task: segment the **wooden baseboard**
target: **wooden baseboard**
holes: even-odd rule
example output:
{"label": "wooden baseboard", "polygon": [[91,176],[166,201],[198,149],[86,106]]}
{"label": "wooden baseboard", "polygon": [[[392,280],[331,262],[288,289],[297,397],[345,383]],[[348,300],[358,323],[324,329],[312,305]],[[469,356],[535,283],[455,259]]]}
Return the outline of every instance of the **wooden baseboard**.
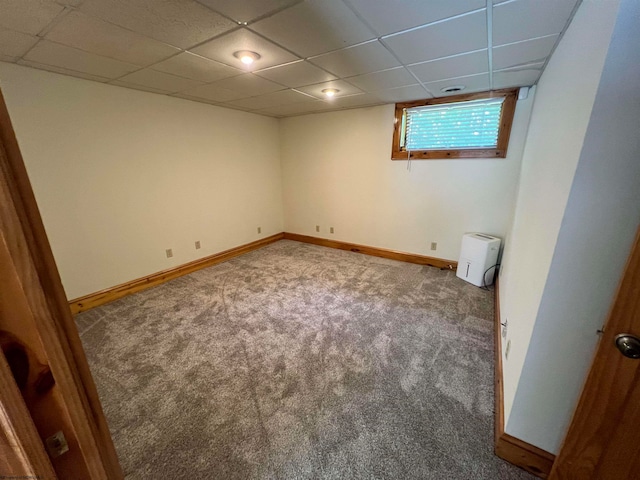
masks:
{"label": "wooden baseboard", "polygon": [[265,246],[282,239],[285,234],[280,233],[243,245],[209,256],[166,270],[94,293],[68,301],[73,314],[81,312],[166,282],[170,280],[222,262]]}
{"label": "wooden baseboard", "polygon": [[343,250],[379,257],[411,263],[423,265],[427,265],[439,268],[454,269],[457,267],[457,262],[449,260],[396,251],[380,248],[332,240],[286,232],[284,232],[284,239],[292,240],[307,243]]}
{"label": "wooden baseboard", "polygon": [[503,432],[495,446],[495,452],[497,456],[527,471],[532,474],[541,478],[546,479],[550,473],[556,456],[548,452]]}
{"label": "wooden baseboard", "polygon": [[555,460],[555,455],[532,445],[504,432],[504,397],[501,340],[501,332],[499,290],[499,275],[495,281],[495,303],[494,342],[495,364],[494,377],[495,399],[495,428],[494,432],[495,446],[495,454],[501,458],[541,478],[547,478]]}
{"label": "wooden baseboard", "polygon": [[407,262],[443,268],[455,269],[458,262],[360,245],[289,233],[281,233],[191,262],[97,292],[68,301],[73,315],[81,312],[163,283],[173,279],[216,264],[270,244],[283,238],[313,244]]}
{"label": "wooden baseboard", "polygon": [[501,342],[501,322],[499,292],[499,274],[495,276],[494,286],[495,284],[494,297],[494,395],[495,409],[494,432],[494,442],[497,447],[501,435],[504,434],[504,400],[503,377],[502,355]]}

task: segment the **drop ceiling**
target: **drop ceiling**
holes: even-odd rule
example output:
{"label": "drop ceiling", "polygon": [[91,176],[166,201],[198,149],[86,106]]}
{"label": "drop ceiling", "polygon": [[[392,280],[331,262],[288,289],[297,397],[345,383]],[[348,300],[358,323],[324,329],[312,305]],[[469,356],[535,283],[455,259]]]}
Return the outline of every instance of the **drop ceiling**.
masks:
{"label": "drop ceiling", "polygon": [[[533,85],[539,76],[581,0],[119,0],[0,0],[0,60],[92,80],[276,117],[280,117],[445,96],[441,90],[451,85],[464,86],[466,92]],[[248,67],[233,55],[242,49],[258,53],[261,58]],[[332,87],[339,92],[330,100],[321,91]]]}

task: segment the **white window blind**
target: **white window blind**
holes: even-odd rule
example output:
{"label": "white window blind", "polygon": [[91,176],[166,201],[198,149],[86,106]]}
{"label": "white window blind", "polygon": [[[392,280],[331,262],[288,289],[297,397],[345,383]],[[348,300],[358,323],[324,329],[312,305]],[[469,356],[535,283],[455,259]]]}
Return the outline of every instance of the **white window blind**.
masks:
{"label": "white window blind", "polygon": [[404,138],[404,149],[409,150],[435,150],[485,148],[496,148],[504,98],[494,98],[409,108],[405,109],[406,121],[406,128]]}

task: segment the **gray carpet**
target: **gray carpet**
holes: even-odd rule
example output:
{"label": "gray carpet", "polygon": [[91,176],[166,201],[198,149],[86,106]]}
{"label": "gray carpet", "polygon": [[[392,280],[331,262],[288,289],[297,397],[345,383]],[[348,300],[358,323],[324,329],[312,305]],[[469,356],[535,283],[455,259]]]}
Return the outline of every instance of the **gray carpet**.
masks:
{"label": "gray carpet", "polygon": [[128,479],[523,479],[533,477],[493,456],[493,339],[492,334],[493,294],[457,279],[455,273],[289,241],[280,241],[262,249],[78,315],[77,322],[123,469]]}

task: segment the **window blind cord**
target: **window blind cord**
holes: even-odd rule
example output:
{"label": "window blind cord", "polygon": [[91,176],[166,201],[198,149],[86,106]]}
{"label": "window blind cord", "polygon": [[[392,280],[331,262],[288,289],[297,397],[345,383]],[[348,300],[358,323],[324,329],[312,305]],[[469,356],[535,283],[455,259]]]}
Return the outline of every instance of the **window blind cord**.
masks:
{"label": "window blind cord", "polygon": [[411,154],[411,150],[408,150],[408,156],[407,169],[410,173],[411,171],[411,163],[412,159]]}

